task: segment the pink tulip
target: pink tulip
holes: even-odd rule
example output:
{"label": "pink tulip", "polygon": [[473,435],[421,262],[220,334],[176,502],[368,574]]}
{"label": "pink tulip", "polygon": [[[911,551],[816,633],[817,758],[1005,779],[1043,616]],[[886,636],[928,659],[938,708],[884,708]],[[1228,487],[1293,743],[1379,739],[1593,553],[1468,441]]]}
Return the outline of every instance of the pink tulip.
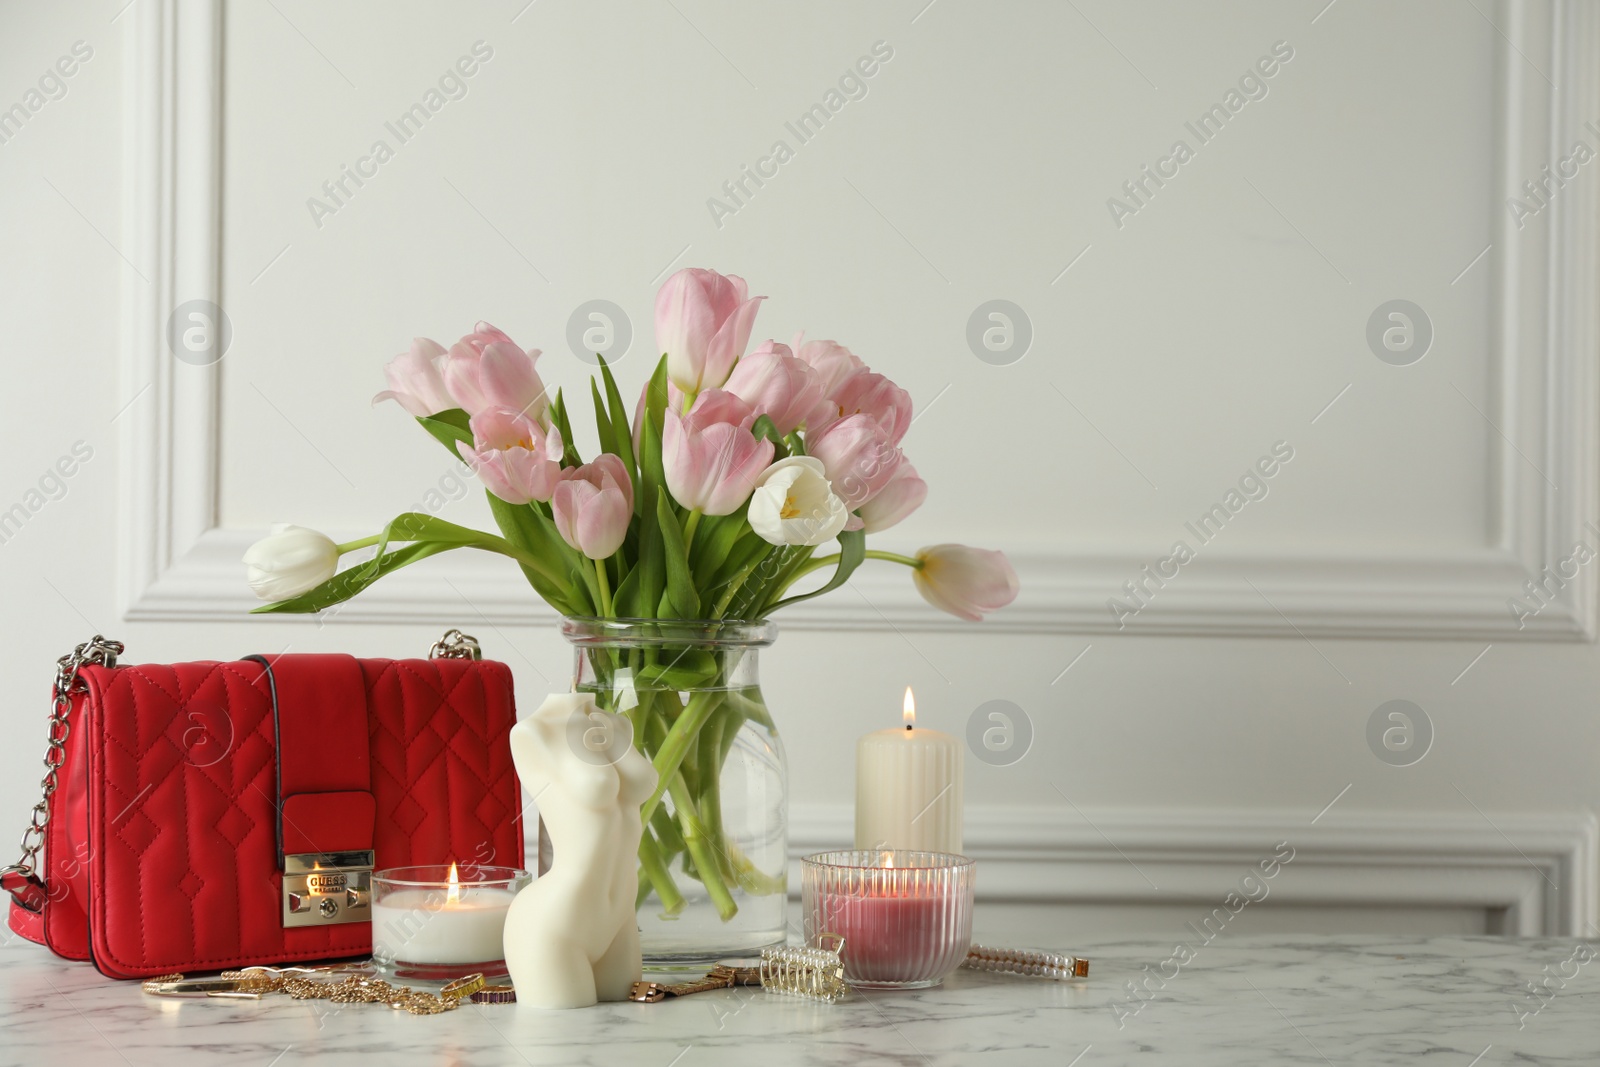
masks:
{"label": "pink tulip", "polygon": [[[632,426],[632,440],[635,457],[642,454],[642,437],[645,413],[651,384],[647,382],[642,388],[635,409]],[[669,380],[666,384],[666,401],[665,410],[683,412],[685,397],[681,390]]]}
{"label": "pink tulip", "polygon": [[823,380],[807,363],[795,356],[789,346],[769,340],[738,362],[723,388],[752,405],[758,414],[765,414],[771,419],[780,435],[786,435],[825,414]]}
{"label": "pink tulip", "polygon": [[684,268],[670,277],[658,292],[655,313],[656,347],[666,355],[669,379],[691,397],[705,389],[720,387],[727,379],[747,345],[761,297],[748,298],[747,284],[742,278],[697,268]]}
{"label": "pink tulip", "polygon": [[474,415],[491,408],[500,408],[524,414],[542,425],[546,422],[548,396],[535,366],[541,351],[532,349],[525,353],[501,331],[480,321],[474,333],[466,335],[451,347],[443,372],[444,382],[457,405]]}
{"label": "pink tulip", "polygon": [[830,340],[804,341],[803,332],[795,336],[793,346],[796,356],[813,368],[822,380],[825,395],[832,395],[850,376],[867,371],[866,364],[842,345]]}
{"label": "pink tulip", "polygon": [[663,461],[668,489],[679,505],[713,516],[731,514],[746,502],[775,453],[772,441],[755,437],[749,429],[756,416],[753,408],[735,395],[714,388],[701,393],[687,414],[680,415],[669,408],[666,412],[663,433]]}
{"label": "pink tulip", "polygon": [[[731,424],[747,430],[751,428],[758,414],[752,405],[736,395],[723,389],[708,389],[696,397],[685,418],[685,425],[696,430],[704,429],[719,423]],[[670,386],[668,412],[681,410],[681,403],[673,404]]]}
{"label": "pink tulip", "polygon": [[1009,604],[1016,598],[1020,587],[1017,574],[1003,553],[955,544],[941,544],[922,549],[916,555],[921,564],[913,573],[914,582],[920,594],[936,608],[971,621],[982,621],[985,615]]}
{"label": "pink tulip", "polygon": [[808,434],[807,453],[822,461],[834,492],[853,511],[870,501],[888,485],[902,461],[901,451],[890,438],[889,431],[873,418],[862,414],[853,414],[834,422],[820,433]]}
{"label": "pink tulip", "polygon": [[389,388],[374,397],[373,404],[394,399],[413,417],[430,416],[457,406],[445,387],[442,373],[447,351],[434,340],[419,337],[414,339],[409,350],[394,357],[383,369]]}
{"label": "pink tulip", "polygon": [[457,450],[489,491],[502,500],[514,504],[550,500],[561,473],[560,462],[564,447],[560,431],[553,427],[546,430],[530,417],[518,411],[506,408],[489,408],[472,415],[469,423],[474,439],[473,447],[458,441]]}
{"label": "pink tulip", "polygon": [[883,375],[866,371],[848,377],[828,395],[827,405],[814,430],[823,430],[834,422],[852,415],[865,415],[876,421],[884,428],[892,444],[899,444],[912,423],[913,407],[909,394]]}
{"label": "pink tulip", "polygon": [[564,541],[591,559],[605,559],[614,554],[624,541],[633,512],[633,492],[630,478],[622,459],[613,453],[602,453],[592,463],[562,471],[551,500],[554,523]]}
{"label": "pink tulip", "polygon": [[927,495],[927,485],[918,475],[910,462],[902,461],[895,468],[889,480],[877,494],[858,508],[865,532],[874,533],[894,526],[920,507]]}

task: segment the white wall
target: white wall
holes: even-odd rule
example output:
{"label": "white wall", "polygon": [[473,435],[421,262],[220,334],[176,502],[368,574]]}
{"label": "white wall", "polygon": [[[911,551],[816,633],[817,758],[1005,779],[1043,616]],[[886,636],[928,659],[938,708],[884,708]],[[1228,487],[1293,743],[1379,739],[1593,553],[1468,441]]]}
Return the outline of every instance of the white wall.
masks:
{"label": "white wall", "polygon": [[[1506,602],[1582,538],[1593,548],[1595,166],[1586,166],[1519,229],[1505,198],[1592,133],[1600,19],[1570,3],[1450,4],[936,4],[496,3],[176,3],[110,0],[69,5],[0,4],[0,108],[18,101],[80,39],[94,54],[0,149],[0,306],[10,330],[11,417],[0,423],[0,507],[43,502],[0,550],[0,600],[11,607],[0,670],[11,683],[0,807],[19,823],[31,799],[51,660],[95,630],[123,637],[133,660],[228,657],[283,648],[419,655],[442,627],[460,624],[516,669],[524,701],[564,684],[569,662],[548,615],[496,560],[433,560],[329,620],[250,620],[236,555],[271,520],[362,533],[420,500],[449,470],[443,453],[392,406],[368,409],[384,361],[417,333],[449,340],[483,317],[546,353],[541,370],[581,402],[586,370],[564,340],[572,310],[597,297],[626,309],[635,339],[617,370],[627,393],[648,373],[653,288],[670,269],[693,263],[739,273],[766,294],[756,336],[835,336],[907,387],[923,410],[905,445],[933,489],[924,511],[880,539],[891,550],[951,539],[1005,548],[1019,564],[1024,591],[1014,608],[975,628],[936,617],[887,564],[790,624],[763,666],[790,752],[797,848],[847,840],[854,735],[893,718],[909,681],[928,724],[960,733],[985,701],[1013,701],[1036,732],[1027,757],[1005,768],[968,761],[969,841],[988,894],[1076,904],[1086,931],[1173,928],[1211,906],[1280,839],[1296,847],[1261,928],[1578,930],[1596,917],[1594,579],[1588,566],[1520,630]],[[161,335],[173,306],[202,297],[225,308],[233,340],[215,368],[175,361]],[[1425,308],[1435,335],[1426,357],[1405,367],[1379,361],[1364,337],[1374,308],[1399,297]],[[1423,707],[1435,739],[1420,763],[1391,767],[1368,749],[1368,717],[1392,698]],[[968,348],[968,317],[995,297],[1024,308],[1034,340],[1019,362],[992,366]],[[1209,545],[1185,530],[1280,441],[1294,454]],[[406,144],[385,129],[478,42],[493,54]],[[785,128],[877,45],[889,58],[808,144]],[[1275,47],[1292,55],[1208,144],[1185,129]],[[1106,602],[1182,539],[1199,552],[1138,614],[1117,619]],[[1181,138],[1197,151],[1138,211],[1115,220],[1107,200]],[[782,139],[794,157],[730,215],[706,203]],[[331,215],[307,204],[381,138],[395,153]],[[94,451],[57,500],[27,497],[42,473],[79,440]],[[441,512],[457,522],[490,521],[475,497]]]}

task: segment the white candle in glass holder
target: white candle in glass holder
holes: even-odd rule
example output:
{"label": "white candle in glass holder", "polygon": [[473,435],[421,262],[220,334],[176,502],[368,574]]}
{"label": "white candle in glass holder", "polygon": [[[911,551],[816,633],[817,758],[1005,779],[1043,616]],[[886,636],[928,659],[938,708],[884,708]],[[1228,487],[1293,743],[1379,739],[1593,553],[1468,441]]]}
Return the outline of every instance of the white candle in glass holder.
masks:
{"label": "white candle in glass holder", "polygon": [[904,699],[902,728],[880,730],[860,737],[857,745],[855,844],[856,849],[911,849],[961,854],[963,839],[963,749],[959,739],[937,730],[915,727],[915,700],[908,686]]}
{"label": "white candle in glass holder", "polygon": [[[502,940],[507,913],[515,893],[499,888],[458,884],[453,879],[447,888],[394,890],[373,904],[373,935],[375,957],[409,964],[467,964],[501,960],[504,954]],[[451,875],[457,874],[452,864]]]}

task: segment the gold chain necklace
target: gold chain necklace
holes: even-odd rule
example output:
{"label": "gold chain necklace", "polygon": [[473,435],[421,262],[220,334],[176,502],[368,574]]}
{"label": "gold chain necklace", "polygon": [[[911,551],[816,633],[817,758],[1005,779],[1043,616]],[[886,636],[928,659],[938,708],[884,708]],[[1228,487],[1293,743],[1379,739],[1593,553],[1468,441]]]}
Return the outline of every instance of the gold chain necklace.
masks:
{"label": "gold chain necklace", "polygon": [[364,970],[345,967],[306,968],[302,967],[277,968],[254,967],[210,977],[187,978],[181,974],[166,975],[144,981],[143,992],[158,996],[201,996],[237,999],[256,999],[279,992],[297,1000],[319,999],[337,1003],[381,1003],[414,1015],[431,1015],[457,1009],[463,1000],[482,998],[482,1002],[501,1002],[502,987],[487,987],[483,974],[476,974],[450,982],[436,994],[393,985]]}

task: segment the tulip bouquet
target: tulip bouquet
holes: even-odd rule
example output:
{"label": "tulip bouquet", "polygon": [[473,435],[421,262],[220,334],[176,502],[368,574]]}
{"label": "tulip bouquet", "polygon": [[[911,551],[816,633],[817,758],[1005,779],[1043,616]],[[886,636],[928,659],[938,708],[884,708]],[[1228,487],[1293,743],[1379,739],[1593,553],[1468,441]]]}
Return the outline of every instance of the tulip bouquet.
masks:
{"label": "tulip bouquet", "polygon": [[[833,340],[766,341],[746,352],[760,302],[740,278],[691,267],[670,277],[656,296],[655,327],[660,360],[630,415],[608,366],[590,384],[600,452],[586,462],[578,451],[566,400],[548,393],[536,368],[539,350],[525,351],[486,323],[448,348],[422,338],[385,367],[389,388],[374,401],[394,400],[475,473],[486,489],[499,534],[470,529],[417,511],[399,515],[377,534],[341,545],[302,527],[280,527],[245,555],[250,582],[269,612],[316,612],[346,600],[392,571],[447,550],[474,548],[509,556],[541,597],[562,615],[630,620],[753,620],[840,587],[867,558],[907,566],[920,593],[937,608],[974,622],[1013,600],[1018,578],[1002,553],[948,544],[927,547],[912,556],[866,548],[867,535],[891,528],[922,504],[928,488],[899,448],[913,417],[909,394]],[[637,703],[626,708],[638,744],[660,773],[660,787],[645,806],[640,898],[654,891],[669,914],[683,901],[665,867],[678,852],[725,921],[737,910],[730,885],[752,894],[781,890],[782,874],[754,870],[719,833],[716,781],[737,723],[766,718],[759,696],[718,684],[728,665],[715,656],[634,654],[601,662],[600,671],[626,672],[638,684]],[[341,554],[374,547],[377,554],[339,571]]]}

